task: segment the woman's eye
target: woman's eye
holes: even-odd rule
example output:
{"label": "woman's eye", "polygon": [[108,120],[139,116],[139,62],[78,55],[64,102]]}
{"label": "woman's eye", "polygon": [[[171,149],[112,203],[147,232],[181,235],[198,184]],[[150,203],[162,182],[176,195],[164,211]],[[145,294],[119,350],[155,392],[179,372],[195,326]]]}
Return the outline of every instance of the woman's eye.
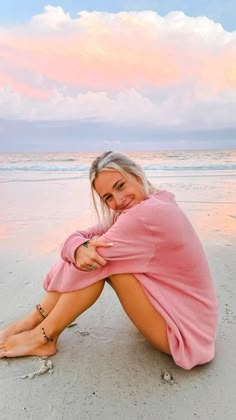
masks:
{"label": "woman's eye", "polygon": [[107,202],[111,200],[112,196],[113,195],[110,195],[106,197],[105,200]]}
{"label": "woman's eye", "polygon": [[126,184],[123,182],[118,185],[118,189],[122,189],[122,187]]}

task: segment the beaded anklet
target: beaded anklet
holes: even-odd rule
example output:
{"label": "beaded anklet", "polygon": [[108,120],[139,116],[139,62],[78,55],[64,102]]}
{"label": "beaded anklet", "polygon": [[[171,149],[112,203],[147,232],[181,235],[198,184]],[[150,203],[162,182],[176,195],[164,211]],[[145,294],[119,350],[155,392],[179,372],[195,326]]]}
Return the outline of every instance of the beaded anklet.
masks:
{"label": "beaded anklet", "polygon": [[54,340],[54,339],[47,336],[43,327],[41,329],[43,336],[47,341],[48,342],[53,342]]}
{"label": "beaded anklet", "polygon": [[38,305],[37,303],[36,308],[44,319],[45,318],[48,316],[47,314],[43,309],[39,303]]}

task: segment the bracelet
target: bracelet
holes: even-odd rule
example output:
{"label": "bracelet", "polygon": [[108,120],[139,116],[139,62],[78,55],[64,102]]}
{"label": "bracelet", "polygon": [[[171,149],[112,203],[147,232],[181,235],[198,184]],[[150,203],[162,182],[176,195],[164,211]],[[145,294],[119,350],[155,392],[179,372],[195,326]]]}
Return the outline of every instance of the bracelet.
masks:
{"label": "bracelet", "polygon": [[87,248],[88,248],[90,241],[89,240],[85,242],[82,244],[82,245]]}

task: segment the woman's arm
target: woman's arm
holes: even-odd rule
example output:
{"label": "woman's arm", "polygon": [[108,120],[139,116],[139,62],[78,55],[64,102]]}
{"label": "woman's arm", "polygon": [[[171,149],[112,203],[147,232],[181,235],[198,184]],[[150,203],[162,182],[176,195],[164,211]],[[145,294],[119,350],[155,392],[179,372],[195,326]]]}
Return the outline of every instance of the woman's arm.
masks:
{"label": "woman's arm", "polygon": [[[65,292],[82,289],[100,280],[108,277],[113,274],[132,273],[145,273],[149,271],[150,262],[153,257],[155,250],[155,239],[150,232],[147,221],[154,216],[144,209],[140,212],[137,205],[137,210],[132,209],[126,213],[121,215],[112,227],[99,238],[114,245],[106,248],[98,248],[98,252],[107,262],[106,266],[102,266],[94,271],[83,271],[76,268],[75,263],[60,261],[49,271],[44,281],[44,288],[48,291],[54,291]],[[70,255],[74,255],[78,241],[71,241]]]}
{"label": "woman's arm", "polygon": [[[112,246],[108,247],[97,247],[99,254],[109,262],[111,261],[122,262],[122,264],[129,268],[129,272],[134,272],[134,268],[138,272],[145,272],[147,266],[154,253],[157,237],[154,238],[149,228],[150,221],[154,219],[155,221],[155,212],[151,211],[146,203],[144,201],[143,203],[121,214],[117,220],[106,232],[101,235],[97,241],[98,242],[102,241],[108,244],[112,243]],[[71,243],[72,249],[70,250],[71,254],[75,255],[74,265],[76,266],[76,260],[78,245],[76,250],[76,243]]]}
{"label": "woman's arm", "polygon": [[85,230],[78,230],[73,233],[67,237],[63,243],[62,243],[60,251],[61,257],[64,261],[66,261],[70,262],[74,264],[75,262],[75,250],[87,241],[92,239],[94,237],[98,237],[105,233],[106,230],[99,224],[96,225],[91,227]]}

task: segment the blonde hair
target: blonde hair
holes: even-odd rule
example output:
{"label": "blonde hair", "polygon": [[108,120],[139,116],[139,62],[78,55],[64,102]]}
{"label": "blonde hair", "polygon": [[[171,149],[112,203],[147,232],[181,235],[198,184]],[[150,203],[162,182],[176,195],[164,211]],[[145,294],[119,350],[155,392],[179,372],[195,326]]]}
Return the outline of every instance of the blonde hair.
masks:
{"label": "blonde hair", "polygon": [[[107,227],[111,226],[115,219],[118,214],[111,209],[109,207],[101,198],[97,193],[95,189],[94,184],[95,180],[99,173],[103,171],[114,170],[120,172],[126,179],[129,174],[135,176],[139,181],[143,189],[146,196],[153,193],[157,191],[156,189],[148,180],[145,173],[139,164],[135,163],[133,160],[126,156],[116,152],[110,151],[104,153],[96,158],[92,163],[90,168],[89,175],[90,182],[93,201],[94,206],[96,210],[99,220],[103,225]],[[98,209],[97,203],[97,199],[99,199],[100,205],[100,212]]]}

